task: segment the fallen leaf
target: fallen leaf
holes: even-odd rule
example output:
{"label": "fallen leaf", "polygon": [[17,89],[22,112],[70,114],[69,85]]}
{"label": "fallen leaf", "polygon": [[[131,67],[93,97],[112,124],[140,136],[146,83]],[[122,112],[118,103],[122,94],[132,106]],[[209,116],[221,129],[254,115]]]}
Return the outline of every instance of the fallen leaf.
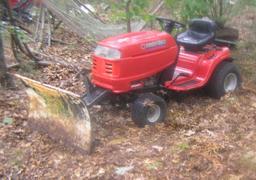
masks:
{"label": "fallen leaf", "polygon": [[164,148],[160,146],[155,146],[157,145],[151,147],[159,152],[161,152]]}
{"label": "fallen leaf", "polygon": [[133,169],[135,168],[132,166],[126,166],[124,167],[120,167],[116,168],[115,174],[116,173],[118,175],[124,175]]}
{"label": "fallen leaf", "polygon": [[116,145],[121,144],[127,140],[128,139],[122,138],[119,138],[115,139],[109,142],[108,144],[112,145]]}
{"label": "fallen leaf", "polygon": [[256,107],[256,103],[253,103],[252,105],[255,109]]}
{"label": "fallen leaf", "polygon": [[97,174],[97,176],[101,176],[101,175],[105,174],[105,169],[101,168],[100,168]]}
{"label": "fallen leaf", "polygon": [[242,176],[240,174],[239,176],[235,175],[230,175],[228,179],[231,180],[238,180],[242,179]]}
{"label": "fallen leaf", "polygon": [[192,130],[189,130],[185,135],[189,137],[196,134],[196,132]]}

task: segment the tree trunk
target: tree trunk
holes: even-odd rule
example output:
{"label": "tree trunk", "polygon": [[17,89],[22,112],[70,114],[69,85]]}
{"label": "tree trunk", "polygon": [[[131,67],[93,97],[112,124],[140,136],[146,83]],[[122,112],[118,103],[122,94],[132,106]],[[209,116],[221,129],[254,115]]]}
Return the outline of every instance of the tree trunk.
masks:
{"label": "tree trunk", "polygon": [[[0,31],[0,85],[3,87],[9,87],[13,88],[14,86],[11,76],[8,74],[7,73],[7,67],[5,63],[4,52],[3,42],[2,35],[2,31]],[[1,26],[3,26],[2,23],[2,19],[3,13],[2,15],[3,9],[2,10],[3,6],[4,8],[3,3],[0,3],[1,5],[0,10],[0,28],[2,28]]]}
{"label": "tree trunk", "polygon": [[223,7],[224,6],[223,2],[224,4],[223,0],[219,0],[219,17],[221,18],[223,15]]}
{"label": "tree trunk", "polygon": [[131,32],[132,31],[131,26],[131,18],[130,9],[131,1],[133,0],[128,0],[126,4],[126,13],[127,27],[127,32]]}
{"label": "tree trunk", "polygon": [[3,76],[4,77],[7,71],[7,69],[6,65],[4,61],[4,50],[3,48],[2,35],[0,30],[0,76],[1,80]]}
{"label": "tree trunk", "polygon": [[4,87],[13,88],[14,86],[11,76],[8,74],[7,73],[7,67],[5,63],[4,52],[3,43],[1,30],[0,33],[0,83],[2,87]]}

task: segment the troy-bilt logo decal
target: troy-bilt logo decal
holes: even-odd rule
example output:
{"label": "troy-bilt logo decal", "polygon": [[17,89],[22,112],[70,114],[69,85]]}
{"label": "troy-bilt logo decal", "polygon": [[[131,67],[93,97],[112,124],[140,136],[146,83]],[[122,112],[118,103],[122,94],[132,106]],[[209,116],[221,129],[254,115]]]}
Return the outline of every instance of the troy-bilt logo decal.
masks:
{"label": "troy-bilt logo decal", "polygon": [[158,40],[160,41],[156,41],[148,43],[147,43],[143,45],[142,46],[143,49],[153,49],[165,46],[167,43],[167,41],[165,40]]}

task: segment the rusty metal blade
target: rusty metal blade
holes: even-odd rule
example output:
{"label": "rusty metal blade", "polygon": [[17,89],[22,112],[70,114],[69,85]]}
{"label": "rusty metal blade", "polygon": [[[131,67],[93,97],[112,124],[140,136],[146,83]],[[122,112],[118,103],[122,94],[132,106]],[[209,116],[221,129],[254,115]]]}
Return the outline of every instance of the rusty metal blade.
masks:
{"label": "rusty metal blade", "polygon": [[28,95],[30,100],[29,111],[29,124],[33,129],[43,133],[47,133],[51,138],[60,142],[67,147],[71,147],[76,149],[83,153],[89,153],[91,149],[91,122],[90,115],[86,106],[79,96],[80,95],[45,84],[39,82],[22,76],[17,74],[14,74],[15,77],[22,80],[28,87],[26,91]]}

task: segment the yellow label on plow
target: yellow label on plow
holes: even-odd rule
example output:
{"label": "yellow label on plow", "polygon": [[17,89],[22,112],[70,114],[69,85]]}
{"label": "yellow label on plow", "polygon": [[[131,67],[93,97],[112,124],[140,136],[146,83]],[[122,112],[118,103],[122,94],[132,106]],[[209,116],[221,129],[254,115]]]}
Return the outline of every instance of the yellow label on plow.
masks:
{"label": "yellow label on plow", "polygon": [[74,148],[79,151],[83,153],[89,153],[91,149],[91,124],[90,115],[86,106],[82,100],[81,100],[80,96],[71,92],[35,81],[31,79],[15,74],[14,76],[22,80],[28,87],[26,91],[28,95],[30,100],[29,111],[29,123],[32,128],[40,132],[46,133],[52,138],[60,142],[66,146]]}

